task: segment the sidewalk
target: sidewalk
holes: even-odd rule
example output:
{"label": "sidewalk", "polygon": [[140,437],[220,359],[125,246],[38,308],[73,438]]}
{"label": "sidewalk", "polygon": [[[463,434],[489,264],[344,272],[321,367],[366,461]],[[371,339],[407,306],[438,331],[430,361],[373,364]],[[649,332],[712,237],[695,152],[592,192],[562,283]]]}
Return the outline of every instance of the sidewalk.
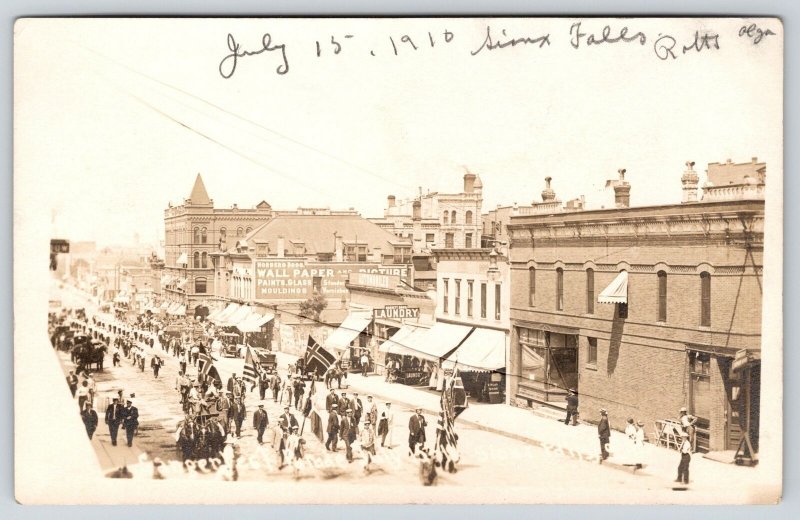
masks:
{"label": "sidewalk", "polygon": [[[586,424],[567,426],[563,422],[539,416],[529,411],[502,404],[470,403],[469,407],[457,419],[456,428],[468,426],[518,440],[583,462],[600,464],[600,449],[596,425]],[[364,378],[359,374],[349,373],[347,379],[348,393],[357,392],[363,396],[371,395],[378,401],[391,401],[394,405],[410,408],[422,408],[424,413],[437,416],[440,410],[440,395],[422,388],[393,383],[387,383],[382,375],[374,375]],[[702,454],[693,454],[690,468],[690,487],[695,490],[706,488],[711,492],[722,487],[741,488],[742,483],[757,476],[758,467],[746,467],[722,463],[703,458]],[[636,475],[651,476],[666,487],[679,486],[674,483],[680,456],[676,450],[646,444],[644,452],[644,468],[636,471]],[[602,463],[604,467],[632,473],[632,467],[623,465],[621,450],[627,446],[628,441],[623,433],[612,430],[610,443],[612,455]],[[283,367],[296,360],[296,356],[278,352],[279,367]],[[623,419],[611,417],[612,427],[622,425]]]}

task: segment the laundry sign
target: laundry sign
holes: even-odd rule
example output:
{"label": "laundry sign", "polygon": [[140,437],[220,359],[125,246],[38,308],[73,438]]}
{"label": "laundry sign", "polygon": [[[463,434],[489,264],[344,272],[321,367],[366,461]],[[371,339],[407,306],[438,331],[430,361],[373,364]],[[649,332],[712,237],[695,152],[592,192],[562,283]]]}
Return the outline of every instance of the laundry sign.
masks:
{"label": "laundry sign", "polygon": [[417,319],[419,316],[420,309],[406,306],[386,306],[383,308],[377,308],[373,309],[373,318],[398,319]]}

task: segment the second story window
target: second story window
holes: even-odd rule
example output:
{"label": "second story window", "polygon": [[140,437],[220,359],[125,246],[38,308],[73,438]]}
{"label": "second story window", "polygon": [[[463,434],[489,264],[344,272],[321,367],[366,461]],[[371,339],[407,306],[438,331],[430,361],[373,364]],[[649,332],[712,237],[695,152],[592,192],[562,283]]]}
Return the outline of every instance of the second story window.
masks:
{"label": "second story window", "polygon": [[564,307],[564,295],[563,297],[564,289],[564,274],[562,268],[557,268],[556,273],[556,310],[562,311]]}
{"label": "second story window", "polygon": [[473,237],[472,233],[466,233],[465,236],[465,248],[469,249],[472,248],[472,237]]}
{"label": "second story window", "polygon": [[481,283],[480,294],[480,317],[484,319],[487,317],[487,283]]}
{"label": "second story window", "polygon": [[443,313],[448,313],[448,302],[449,284],[449,280],[447,279],[443,279]]}
{"label": "second story window", "polygon": [[587,314],[593,314],[594,310],[595,289],[594,288],[594,270],[590,268],[586,270],[586,282]]}
{"label": "second story window", "polygon": [[657,317],[658,322],[667,322],[667,275],[665,271],[660,271],[657,273],[658,283],[658,297],[657,304],[658,308]]}
{"label": "second story window", "polygon": [[461,297],[460,293],[461,285],[461,280],[456,279],[454,284],[455,294],[455,314],[460,316],[460,307]]}
{"label": "second story window", "polygon": [[200,232],[200,243],[205,244],[207,243],[207,229],[204,227],[203,227]]}
{"label": "second story window", "polygon": [[701,317],[700,322],[701,326],[711,327],[711,280],[710,273],[704,272],[700,274],[701,282]]}
{"label": "second story window", "polygon": [[495,320],[501,320],[501,306],[502,302],[501,289],[501,284],[497,283],[499,284],[495,284]]}
{"label": "second story window", "polygon": [[474,224],[473,223],[473,216],[472,211],[467,211],[465,214],[465,224],[470,225]]}
{"label": "second story window", "polygon": [[207,268],[208,266],[208,256],[206,252],[203,252],[201,255],[201,268]]}
{"label": "second story window", "polygon": [[473,290],[474,289],[472,280],[467,282],[467,316],[472,318],[473,314],[473,303],[474,299]]}
{"label": "second story window", "polygon": [[535,306],[536,281],[536,271],[535,267],[529,267],[529,306]]}
{"label": "second story window", "polygon": [[201,243],[201,234],[200,229],[201,228],[198,227],[194,228],[194,232],[193,243],[197,244]]}
{"label": "second story window", "polygon": [[394,247],[394,264],[407,264],[411,263],[411,247]]}
{"label": "second story window", "polygon": [[193,255],[193,268],[200,268],[200,253],[196,251]]}
{"label": "second story window", "polygon": [[449,213],[448,211],[444,211],[443,214],[443,224],[445,224],[445,225],[449,224]]}
{"label": "second story window", "polygon": [[445,247],[448,248],[454,248],[454,234],[452,233],[446,233],[445,238]]}

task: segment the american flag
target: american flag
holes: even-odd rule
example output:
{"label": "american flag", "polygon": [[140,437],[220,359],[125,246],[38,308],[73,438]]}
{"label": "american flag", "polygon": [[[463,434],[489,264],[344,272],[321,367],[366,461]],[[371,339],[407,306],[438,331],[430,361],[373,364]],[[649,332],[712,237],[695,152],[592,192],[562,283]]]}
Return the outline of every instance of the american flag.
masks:
{"label": "american flag", "polygon": [[437,425],[437,433],[436,450],[446,455],[448,459],[454,462],[458,462],[459,458],[457,448],[457,440],[454,428],[455,415],[453,389],[454,382],[451,378],[444,386],[440,400],[441,408]]}
{"label": "american flag", "polygon": [[246,355],[243,374],[243,380],[249,382],[254,385],[258,380],[258,370],[254,361],[254,358],[250,347],[248,346],[246,351]]}
{"label": "american flag", "polygon": [[336,360],[335,356],[321,346],[309,335],[307,348],[304,357],[305,361],[304,365],[306,369],[312,371],[317,367],[321,368],[320,373],[324,373],[329,368],[333,365]]}

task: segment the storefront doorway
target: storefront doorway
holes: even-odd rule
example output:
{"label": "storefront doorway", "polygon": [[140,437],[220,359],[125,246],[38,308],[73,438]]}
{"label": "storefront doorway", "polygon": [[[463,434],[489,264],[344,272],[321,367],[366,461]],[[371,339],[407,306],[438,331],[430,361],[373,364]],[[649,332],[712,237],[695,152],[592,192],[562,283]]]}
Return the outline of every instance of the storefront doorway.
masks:
{"label": "storefront doorway", "polygon": [[523,397],[530,397],[538,401],[557,403],[561,406],[564,402],[564,397],[569,389],[578,387],[578,335],[566,334],[526,328],[518,328],[518,338],[521,354],[521,369],[520,392]]}

